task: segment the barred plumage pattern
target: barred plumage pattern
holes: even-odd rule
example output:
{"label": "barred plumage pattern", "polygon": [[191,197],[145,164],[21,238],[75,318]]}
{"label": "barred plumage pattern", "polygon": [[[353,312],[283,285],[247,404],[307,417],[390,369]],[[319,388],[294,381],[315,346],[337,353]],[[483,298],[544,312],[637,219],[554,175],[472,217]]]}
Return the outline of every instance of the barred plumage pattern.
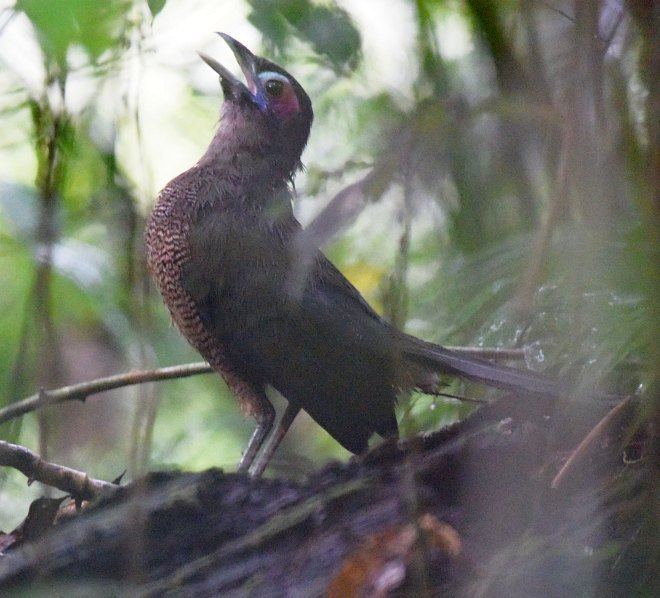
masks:
{"label": "barred plumage pattern", "polygon": [[156,204],[148,220],[145,236],[148,268],[160,291],[175,324],[188,341],[224,379],[239,399],[242,410],[248,415],[257,415],[263,401],[263,392],[241,378],[228,361],[222,346],[206,329],[192,298],[181,283],[183,268],[190,258],[189,234],[193,216],[199,206],[198,195],[204,181],[193,168],[172,180],[160,193]]}

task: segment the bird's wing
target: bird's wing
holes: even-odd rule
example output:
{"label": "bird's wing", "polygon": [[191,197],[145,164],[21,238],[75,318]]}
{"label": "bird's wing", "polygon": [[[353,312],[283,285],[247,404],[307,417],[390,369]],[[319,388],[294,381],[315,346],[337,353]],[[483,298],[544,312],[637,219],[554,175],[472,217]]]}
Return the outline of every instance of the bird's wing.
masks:
{"label": "bird's wing", "polygon": [[[314,247],[309,261],[310,267],[306,275],[312,278],[312,285],[320,288],[326,293],[341,297],[350,305],[380,323],[387,324],[369,304],[354,285],[350,282],[318,248]],[[293,214],[286,224],[287,233],[290,237],[294,246],[302,248],[307,247],[301,236],[306,233]]]}
{"label": "bird's wing", "polygon": [[332,294],[336,299],[354,314],[357,307],[359,312],[367,314],[381,325],[390,337],[400,348],[404,357],[411,367],[416,363],[422,367],[420,381],[425,370],[454,374],[492,386],[511,391],[524,391],[534,394],[553,396],[559,396],[566,390],[564,385],[537,373],[524,370],[520,370],[462,354],[438,345],[411,336],[397,330],[379,316],[369,305],[359,292],[323,254],[319,251],[316,274],[323,292]]}
{"label": "bird's wing", "polygon": [[371,307],[358,290],[332,263],[326,256],[319,251],[317,259],[317,269],[316,274],[319,283],[324,290],[339,294],[353,306],[380,323],[387,324],[375,310]]}

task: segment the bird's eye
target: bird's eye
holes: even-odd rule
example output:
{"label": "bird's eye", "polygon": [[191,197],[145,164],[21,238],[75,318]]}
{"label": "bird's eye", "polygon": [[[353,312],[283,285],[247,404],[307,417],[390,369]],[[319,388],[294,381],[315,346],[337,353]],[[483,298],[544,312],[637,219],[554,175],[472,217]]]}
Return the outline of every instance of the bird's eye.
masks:
{"label": "bird's eye", "polygon": [[280,96],[284,90],[284,83],[277,79],[271,79],[266,81],[265,86],[264,85],[266,91],[270,96],[275,98]]}

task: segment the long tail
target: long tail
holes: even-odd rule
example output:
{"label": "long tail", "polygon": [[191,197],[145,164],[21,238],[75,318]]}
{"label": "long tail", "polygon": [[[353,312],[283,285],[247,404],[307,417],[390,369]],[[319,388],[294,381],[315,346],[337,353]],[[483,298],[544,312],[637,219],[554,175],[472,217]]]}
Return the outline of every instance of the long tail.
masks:
{"label": "long tail", "polygon": [[403,355],[412,362],[430,370],[453,374],[494,387],[513,392],[523,392],[549,397],[556,397],[568,394],[570,389],[564,384],[528,370],[520,370],[463,354],[408,335],[402,335]]}

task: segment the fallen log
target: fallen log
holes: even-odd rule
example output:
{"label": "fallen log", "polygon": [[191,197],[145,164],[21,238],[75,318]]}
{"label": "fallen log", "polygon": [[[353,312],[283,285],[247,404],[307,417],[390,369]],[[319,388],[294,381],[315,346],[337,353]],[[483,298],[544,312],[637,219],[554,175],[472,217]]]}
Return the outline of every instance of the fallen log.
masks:
{"label": "fallen log", "polygon": [[548,408],[502,418],[502,404],[481,409],[476,415],[453,427],[399,444],[385,443],[363,457],[345,464],[331,463],[302,482],[283,479],[255,479],[214,469],[199,473],[157,472],[98,499],[80,514],[53,527],[45,536],[0,557],[0,591],[63,587],[70,591],[106,591],[139,595],[334,596],[368,595],[537,596],[595,595],[629,593],[645,582],[644,551],[646,499],[651,495],[652,468],[644,457],[626,458],[625,421],[620,418],[603,441],[556,490],[551,484],[575,440],[561,447],[562,430]]}

